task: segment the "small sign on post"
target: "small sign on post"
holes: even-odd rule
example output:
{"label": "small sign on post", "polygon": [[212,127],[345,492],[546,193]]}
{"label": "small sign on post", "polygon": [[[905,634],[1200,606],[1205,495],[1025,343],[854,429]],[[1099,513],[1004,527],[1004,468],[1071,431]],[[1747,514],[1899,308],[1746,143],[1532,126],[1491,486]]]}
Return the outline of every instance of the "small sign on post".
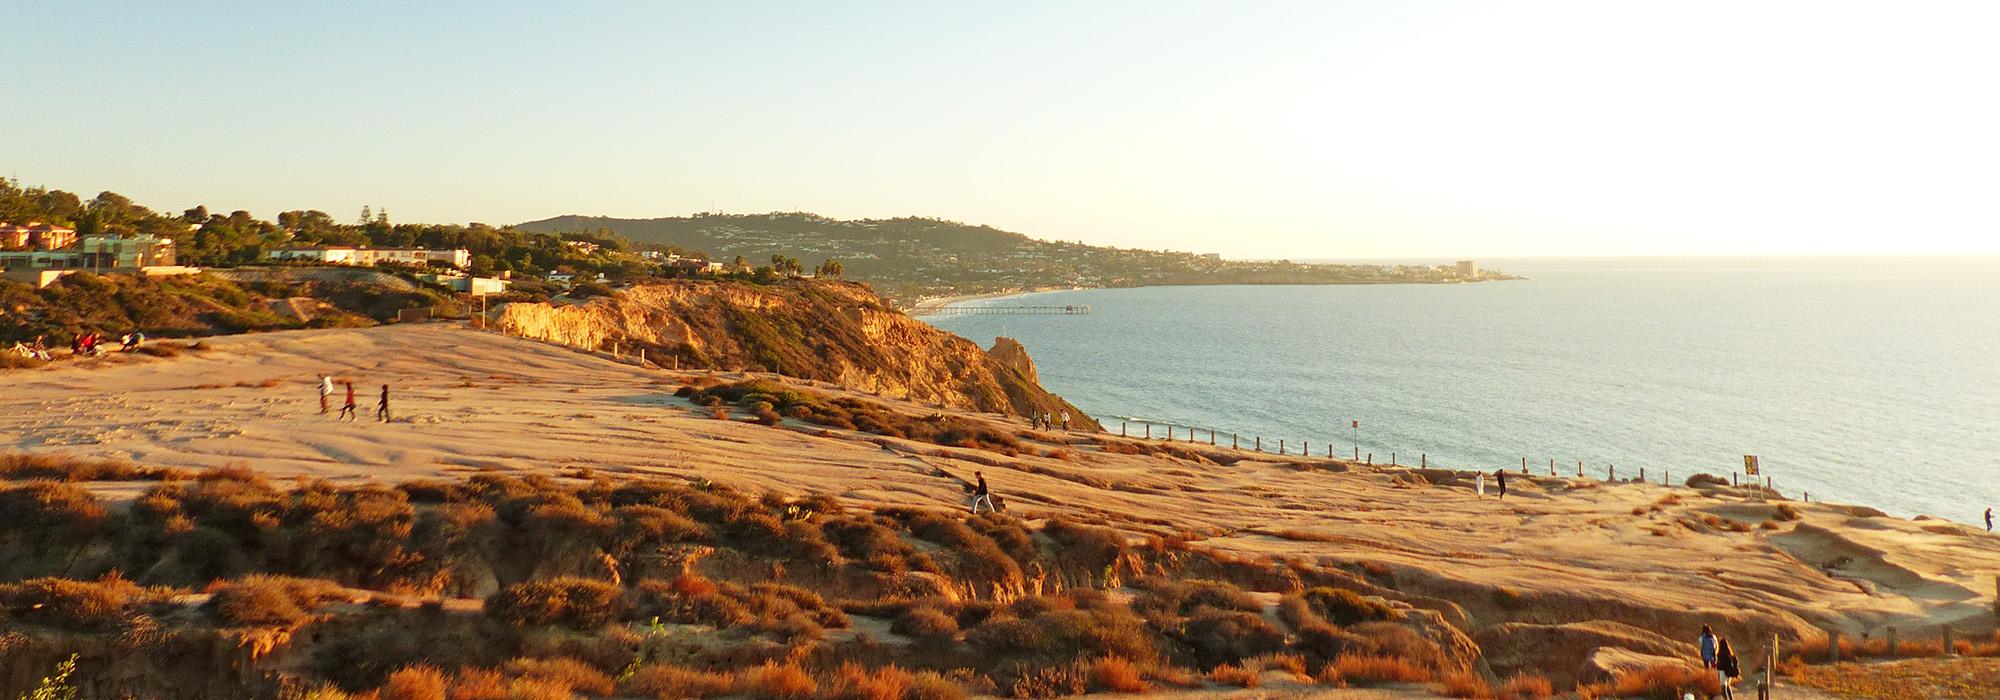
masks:
{"label": "small sign on post", "polygon": [[1760,475],[1759,457],[1755,455],[1743,455],[1745,474],[1752,477]]}

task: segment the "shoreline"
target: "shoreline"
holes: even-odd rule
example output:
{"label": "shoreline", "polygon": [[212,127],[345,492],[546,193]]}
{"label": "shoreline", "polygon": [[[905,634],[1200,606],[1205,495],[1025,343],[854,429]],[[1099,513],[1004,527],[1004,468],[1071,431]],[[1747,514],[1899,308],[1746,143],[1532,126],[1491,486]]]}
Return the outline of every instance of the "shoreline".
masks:
{"label": "shoreline", "polygon": [[1096,287],[1040,287],[1038,288],[920,298],[915,304],[904,310],[905,314],[914,318],[936,314],[940,308],[968,302],[992,300],[1053,291],[1065,291],[1091,289],[1100,289]]}

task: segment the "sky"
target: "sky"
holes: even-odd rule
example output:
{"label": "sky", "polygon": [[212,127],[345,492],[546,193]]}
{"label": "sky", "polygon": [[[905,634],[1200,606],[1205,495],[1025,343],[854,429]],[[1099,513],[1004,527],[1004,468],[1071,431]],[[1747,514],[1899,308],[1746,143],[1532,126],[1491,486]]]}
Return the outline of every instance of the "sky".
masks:
{"label": "sky", "polygon": [[348,220],[369,204],[402,221],[515,223],[564,213],[650,218],[702,212],[810,211],[840,218],[934,216],[1089,244],[1291,258],[2000,253],[2000,90],[1994,89],[2000,4],[1933,2],[1036,2],[120,3],[20,0],[0,4],[0,36],[10,48],[0,71],[0,177],[86,194],[112,189],[156,209],[324,210]]}

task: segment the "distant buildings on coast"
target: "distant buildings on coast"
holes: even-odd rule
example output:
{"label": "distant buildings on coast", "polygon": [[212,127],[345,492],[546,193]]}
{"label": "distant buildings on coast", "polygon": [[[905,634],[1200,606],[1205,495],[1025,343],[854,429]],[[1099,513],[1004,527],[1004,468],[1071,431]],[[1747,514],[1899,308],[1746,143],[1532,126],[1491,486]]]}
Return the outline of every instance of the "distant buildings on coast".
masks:
{"label": "distant buildings on coast", "polygon": [[196,270],[175,265],[175,242],[171,239],[145,234],[92,234],[79,236],[74,229],[38,222],[19,224],[0,222],[0,268],[7,279],[44,286],[66,274],[82,271],[102,272],[117,271],[151,274],[185,274]]}
{"label": "distant buildings on coast", "polygon": [[266,251],[265,258],[276,261],[305,261],[333,265],[375,266],[381,264],[425,265],[434,262],[445,263],[461,269],[470,267],[471,253],[465,249],[381,248],[362,246],[298,246],[277,248]]}

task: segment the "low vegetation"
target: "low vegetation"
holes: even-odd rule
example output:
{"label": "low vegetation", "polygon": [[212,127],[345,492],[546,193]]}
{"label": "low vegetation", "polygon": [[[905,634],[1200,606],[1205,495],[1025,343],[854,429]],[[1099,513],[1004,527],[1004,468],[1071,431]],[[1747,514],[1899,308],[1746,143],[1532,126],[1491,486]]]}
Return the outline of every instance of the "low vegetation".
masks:
{"label": "low vegetation", "polygon": [[[0,678],[38,677],[71,652],[82,652],[79,678],[126,677],[148,656],[229,660],[248,644],[256,674],[196,663],[141,675],[164,688],[201,679],[226,696],[275,678],[300,695],[477,698],[592,696],[938,698],[983,694],[1041,697],[1096,691],[1135,692],[1217,683],[1250,688],[1275,671],[1306,682],[1325,677],[1356,685],[1434,678],[1440,655],[1386,600],[1329,585],[1347,575],[1274,562],[1242,562],[1088,523],[1052,519],[1033,527],[1010,517],[909,508],[851,509],[826,496],[750,495],[705,481],[609,480],[581,472],[568,481],[492,474],[392,486],[270,481],[242,466],[187,474],[124,464],[19,457],[0,459],[0,503],[0,623],[13,633]],[[84,487],[91,480],[137,481],[142,490],[116,509]],[[117,639],[144,652],[112,657],[91,638]]]}

